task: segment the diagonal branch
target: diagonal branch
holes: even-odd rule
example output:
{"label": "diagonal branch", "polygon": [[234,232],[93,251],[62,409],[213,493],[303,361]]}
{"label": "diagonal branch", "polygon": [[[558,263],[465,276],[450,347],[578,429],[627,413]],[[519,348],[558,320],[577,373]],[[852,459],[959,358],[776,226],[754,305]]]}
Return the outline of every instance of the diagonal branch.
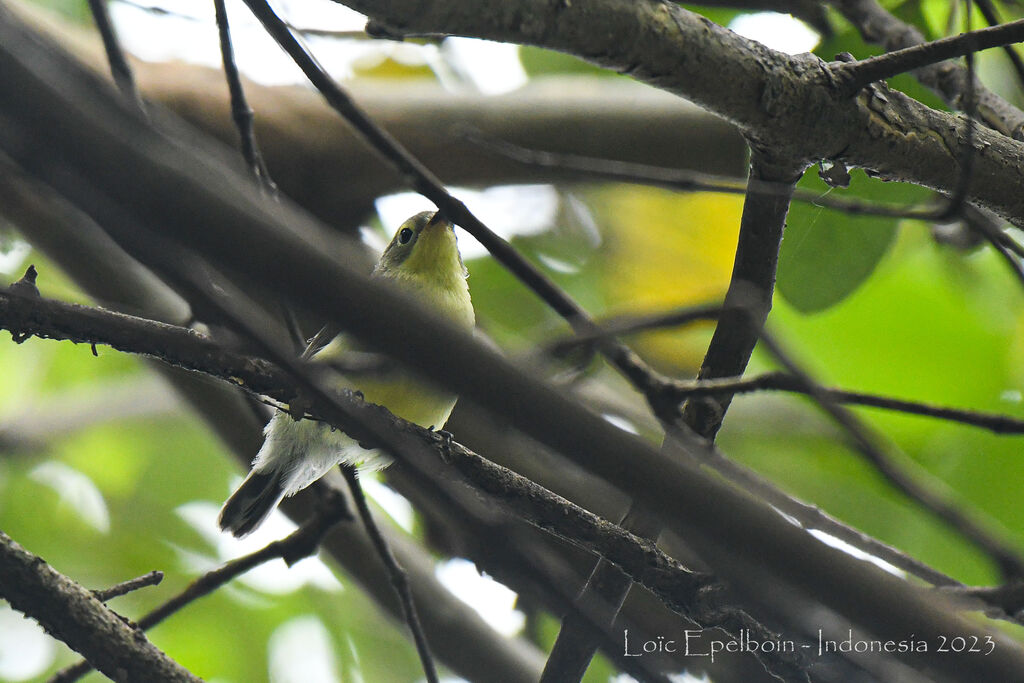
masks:
{"label": "diagonal branch", "polygon": [[[925,36],[915,27],[898,19],[875,0],[828,0],[832,5],[861,32],[865,40],[881,45],[888,51],[903,49],[927,42]],[[962,109],[962,101],[968,89],[969,74],[963,66],[947,61],[923,66],[913,73],[925,86],[933,90],[951,107]],[[979,118],[987,127],[1018,140],[1024,136],[1024,112],[984,87],[977,85],[978,107]]]}
{"label": "diagonal branch", "polygon": [[887,481],[943,521],[990,557],[1007,579],[1018,579],[1024,576],[1024,564],[1017,550],[1002,535],[994,533],[975,516],[962,509],[943,491],[930,482],[918,479],[901,469],[885,451],[874,433],[851,412],[830,398],[808,374],[792,360],[779,344],[771,335],[763,334],[760,341],[782,365],[804,385],[808,393],[850,436],[854,446]]}
{"label": "diagonal branch", "polygon": [[[990,26],[996,26],[1002,24],[992,0],[974,0],[974,4]],[[1004,52],[1010,61],[1016,73],[1019,87],[1024,87],[1024,61],[1013,46],[1008,45],[1003,47]]]}
{"label": "diagonal branch", "polygon": [[197,683],[201,680],[180,666],[152,644],[139,629],[132,626],[111,610],[93,593],[56,571],[41,558],[29,552],[0,530],[0,596],[15,609],[36,620],[49,633],[83,656],[111,679],[119,681],[164,681],[170,683]]}
{"label": "diagonal branch", "polygon": [[[449,193],[438,178],[392,136],[375,122],[326,72],[292,34],[286,23],[279,18],[265,0],[244,0],[270,34],[288,54],[332,107],[362,135],[381,156],[396,168],[415,190],[435,203],[441,212],[476,238],[494,258],[578,332],[595,331],[594,324],[585,310],[541,271],[523,257],[507,242],[482,223],[464,204]],[[601,341],[600,349],[614,366],[643,391],[651,389],[657,382],[656,375],[637,354],[616,339]]]}
{"label": "diagonal branch", "polygon": [[843,87],[851,95],[870,83],[947,60],[994,47],[1006,46],[1024,40],[1024,19],[1004,24],[968,32],[955,36],[915,45],[881,55],[853,62],[842,62],[832,66],[832,70],[844,83]]}
{"label": "diagonal branch", "polygon": [[[742,375],[771,308],[780,246],[789,206],[789,194],[761,191],[755,182],[746,195],[733,271],[720,319],[698,375],[698,380],[703,380]],[[731,400],[730,396],[720,394],[707,400],[688,401],[683,412],[683,420],[701,436],[713,440],[720,427]],[[758,183],[787,183],[791,194],[802,169],[793,165],[773,164],[763,155],[755,151],[752,159],[750,177]]]}
{"label": "diagonal branch", "polygon": [[232,117],[239,134],[242,154],[252,174],[266,191],[272,195],[276,194],[277,188],[269,173],[256,139],[254,127],[254,113],[247,101],[238,68],[235,60],[225,0],[214,0],[215,14],[221,51],[223,68],[229,89]]}
{"label": "diagonal branch", "polygon": [[387,569],[390,581],[402,605],[405,619],[408,625],[428,683],[438,683],[438,676],[435,664],[418,615],[407,575],[396,559],[390,547],[385,540],[372,516],[363,490],[354,467],[343,464],[341,470],[354,500],[357,512],[381,560]]}
{"label": "diagonal branch", "polygon": [[[99,214],[96,190],[138,224],[201,252],[206,260],[247,277],[260,278],[315,314],[342,325],[369,344],[422,371],[425,376],[581,464],[635,496],[647,495],[666,524],[689,540],[714,566],[739,579],[740,568],[754,568],[886,638],[914,633],[925,639],[952,632],[996,639],[1000,645],[985,659],[969,659],[935,652],[907,654],[911,660],[974,680],[1006,680],[1024,668],[1024,653],[1000,634],[991,634],[952,614],[947,604],[815,540],[764,506],[699,470],[664,460],[649,444],[613,426],[492,351],[420,309],[380,283],[369,280],[344,261],[329,256],[305,238],[321,228],[288,204],[269,202],[212,150],[200,151],[173,123],[162,121],[160,134],[94,82],[19,29],[0,11],[0,88],[20,93],[18,98],[0,98],[0,108],[8,124],[0,128],[0,145],[34,176],[44,179],[83,209]],[[131,241],[116,222],[108,228],[119,240]],[[184,193],[192,199],[185,207],[179,199]],[[17,142],[32,139],[31,150]],[[55,117],[70,125],[52,126]]]}
{"label": "diagonal branch", "polygon": [[[802,169],[799,164],[772,164],[765,155],[754,150],[733,271],[725,301],[718,314],[718,323],[700,371],[700,378],[739,375],[745,369],[771,306],[777,260],[791,194]],[[578,609],[566,615],[542,677],[542,683],[580,681],[599,643],[600,632],[579,614],[599,612],[599,625],[611,625],[631,588],[630,579],[607,562],[598,562],[577,599]],[[693,401],[686,404],[680,421],[678,401],[661,402],[648,397],[656,415],[667,424],[674,425],[663,448],[671,449],[673,439],[691,431],[712,442],[732,398],[722,393],[702,402]],[[620,525],[640,536],[657,540],[664,527],[642,497],[633,499]],[[761,183],[770,189],[761,192]]]}
{"label": "diagonal branch", "polygon": [[[544,0],[514,0],[515,12],[479,12],[476,3],[465,0],[422,2],[415,0],[343,0],[345,4],[390,27],[396,34],[452,34],[527,44],[568,52],[687,98],[734,123],[762,149],[770,149],[780,158],[809,161],[827,158],[871,169],[889,180],[907,181],[952,193],[958,180],[959,142],[965,135],[964,120],[935,111],[895,91],[884,95],[862,93],[852,101],[844,95],[830,67],[811,55],[786,55],[739,36],[673,4],[646,0],[596,0],[586,3],[551,3]],[[1017,225],[1024,225],[1024,198],[1018,190],[1024,180],[1024,147],[991,129],[978,130],[974,145],[985,151],[978,154],[967,200],[989,208]],[[992,104],[982,97],[978,110],[994,111]]]}
{"label": "diagonal branch", "polygon": [[[434,471],[439,458],[446,458],[454,469],[443,476],[490,498],[534,526],[609,560],[660,598],[669,608],[708,628],[742,622],[747,629],[757,628],[762,639],[773,635],[717,598],[723,588],[708,577],[694,574],[650,543],[603,520],[526,479],[487,460],[440,435],[404,421],[375,406],[361,406],[354,414],[398,426],[402,447],[394,449],[395,454],[419,472]],[[297,403],[307,403],[302,391],[289,376],[266,362],[223,349],[213,354],[214,343],[190,330],[108,311],[30,296],[0,292],[0,327],[17,335],[109,345],[125,352],[152,355],[170,364],[200,372],[279,398],[300,396]],[[325,505],[322,514],[284,541],[274,543],[255,554],[238,559],[196,581],[185,592],[138,622],[143,629],[154,626],[178,609],[259,563],[275,557],[286,557],[291,562],[313,551],[326,529],[346,513],[342,500]],[[765,666],[793,677],[798,659],[762,652]],[[84,672],[80,664],[57,679],[66,683]],[[322,401],[313,400],[309,409],[314,416],[324,415]],[[351,420],[336,424],[354,432]]]}
{"label": "diagonal branch", "polygon": [[[820,387],[820,391],[835,402],[879,408],[915,415],[926,416],[986,429],[994,433],[1011,435],[1024,434],[1024,420],[1006,415],[942,406],[838,388]],[[751,377],[677,382],[668,392],[679,398],[715,394],[721,391],[730,394],[769,390],[777,390],[806,394],[810,394],[810,388],[793,375],[782,372],[771,372]]]}
{"label": "diagonal branch", "polygon": [[[284,559],[289,566],[316,553],[322,539],[334,524],[351,516],[342,497],[335,495],[326,497],[319,512],[313,519],[299,527],[286,538],[272,542],[261,549],[249,554],[232,560],[192,581],[184,590],[137,620],[137,627],[143,631],[151,629],[193,602],[212,593],[235,578],[257,566],[278,558]],[[89,661],[82,661],[65,668],[52,676],[47,683],[72,683],[88,673],[92,667]]]}
{"label": "diagonal branch", "polygon": [[112,76],[116,84],[123,94],[138,107],[142,108],[142,103],[131,68],[117,36],[107,8],[107,0],[87,0],[98,30],[102,38]]}

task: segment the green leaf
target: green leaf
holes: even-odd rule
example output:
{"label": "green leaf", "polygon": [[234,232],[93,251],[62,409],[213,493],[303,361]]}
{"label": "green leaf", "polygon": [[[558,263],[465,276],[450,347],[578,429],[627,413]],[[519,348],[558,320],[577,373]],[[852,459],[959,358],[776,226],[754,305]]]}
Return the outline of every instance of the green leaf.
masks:
{"label": "green leaf", "polygon": [[[871,274],[894,240],[899,220],[873,216],[855,216],[838,211],[828,210],[808,202],[794,202],[790,211],[780,253],[777,282],[778,292],[798,311],[807,314],[825,310],[840,302],[856,290]],[[852,169],[850,189],[831,189],[817,176],[817,169],[811,168],[800,182],[801,189],[884,204],[909,207],[928,198],[930,192],[920,187],[895,183],[887,183],[867,177],[862,170]]]}
{"label": "green leaf", "polygon": [[856,217],[807,205],[795,205],[790,213],[781,250],[778,271],[777,289],[790,304],[803,313],[812,313],[824,310],[840,302],[857,289],[870,274],[889,248],[896,234],[896,220],[873,217]]}

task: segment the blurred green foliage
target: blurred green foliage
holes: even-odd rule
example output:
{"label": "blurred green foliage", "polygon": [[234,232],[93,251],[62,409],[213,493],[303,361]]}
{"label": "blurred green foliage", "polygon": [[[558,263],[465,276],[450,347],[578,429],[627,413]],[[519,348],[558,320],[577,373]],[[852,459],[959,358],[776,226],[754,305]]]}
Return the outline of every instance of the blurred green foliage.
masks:
{"label": "blurred green foliage", "polygon": [[[769,325],[800,360],[829,385],[1024,417],[1021,393],[1024,376],[1024,295],[1001,261],[988,249],[962,252],[934,243],[922,223],[843,215],[810,205],[794,204],[784,242],[776,301]],[[0,451],[0,528],[86,587],[104,587],[158,568],[167,573],[163,584],[117,599],[114,607],[130,617],[140,616],[221,560],[213,543],[180,513],[187,504],[219,505],[240,473],[223,448],[186,409],[128,419],[113,413],[70,435],[42,439],[40,448]],[[588,242],[560,216],[547,233],[513,238],[513,243],[596,316],[661,310],[720,299],[728,283],[743,199],[736,196],[674,193],[638,187],[608,186],[573,191],[593,215],[600,239]],[[738,398],[719,438],[723,450],[805,500],[964,581],[982,583],[996,579],[991,566],[967,544],[882,481],[806,398],[759,394]],[[311,583],[279,596],[239,582],[189,607],[151,633],[155,642],[188,668],[211,680],[248,682],[268,679],[268,644],[278,627],[311,615],[327,629],[341,679],[379,683],[414,681],[421,675],[411,646],[343,576],[344,591],[333,591]],[[960,503],[988,515],[1020,547],[1024,547],[1024,517],[1019,490],[1024,474],[1019,437],[998,437],[974,428],[862,408],[859,412],[914,469],[944,483]],[[4,332],[0,341],[0,432],[27,405],[46,416],[59,397],[78,390],[84,403],[103,407],[107,381],[138,382],[151,371],[142,362],[110,350],[33,339],[15,347]],[[491,259],[470,261],[470,284],[480,323],[506,349],[525,352],[565,330],[560,320]],[[708,325],[647,335],[629,340],[662,370],[688,378],[698,366],[712,328]],[[801,187],[877,201],[915,203],[929,197],[921,188],[884,184],[855,171],[852,188],[829,190],[811,169]],[[91,483],[109,517],[109,531],[89,522],[81,500],[58,494],[43,463],[57,463]],[[576,58],[526,47],[520,54],[528,74],[606,73]],[[946,32],[949,4],[944,0],[886,3],[936,35]],[[837,32],[816,51],[825,60],[844,50],[861,57],[877,52],[832,14]],[[43,295],[81,302],[86,299],[37,253]],[[424,75],[425,70],[384,61],[369,71],[376,77]],[[933,106],[942,105],[911,78],[900,77],[891,84]],[[546,615],[534,627],[545,648],[554,640],[558,623]],[[588,682],[606,681],[612,670],[603,661],[590,668]],[[55,1],[51,4],[81,20],[84,3]],[[983,64],[983,76],[1003,74],[1005,63],[992,58]],[[751,371],[771,368],[771,361],[757,352]],[[75,659],[63,649],[47,673]],[[725,23],[738,12],[716,9],[712,18]],[[1020,9],[1002,8],[1008,19]]]}

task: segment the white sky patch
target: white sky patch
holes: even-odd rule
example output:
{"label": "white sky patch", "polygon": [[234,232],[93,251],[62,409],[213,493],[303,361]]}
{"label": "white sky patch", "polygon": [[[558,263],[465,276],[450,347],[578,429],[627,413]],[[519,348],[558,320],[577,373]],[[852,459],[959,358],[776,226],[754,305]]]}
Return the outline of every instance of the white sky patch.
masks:
{"label": "white sky patch", "polygon": [[[388,59],[409,66],[429,66],[447,88],[492,94],[505,93],[525,85],[527,77],[519,59],[518,46],[474,39],[452,38],[445,41],[441,50],[436,45],[332,36],[302,35],[301,29],[362,33],[367,17],[331,0],[304,0],[300,2],[279,0],[273,4],[280,16],[297,29],[296,33],[331,75],[340,79],[351,78],[357,69],[369,69]],[[126,49],[143,60],[161,62],[176,60],[218,68],[222,65],[212,3],[207,0],[179,0],[172,2],[150,0],[146,3],[115,2],[111,6],[111,14]],[[236,60],[240,70],[250,79],[266,85],[303,84],[307,80],[240,0],[227,0],[227,8]],[[167,13],[148,11],[138,3],[165,9]]]}
{"label": "white sky patch", "polygon": [[[216,521],[220,507],[208,501],[192,501],[177,508],[176,513],[215,549],[216,557],[209,559],[217,564],[257,551],[271,542],[285,537],[297,528],[280,510],[275,510],[257,530],[243,539],[237,539],[218,528]],[[326,591],[337,591],[343,588],[331,571],[315,556],[302,560],[289,568],[282,560],[275,560],[261,564],[240,577],[240,581],[251,588],[268,594],[281,595],[293,592],[308,584]],[[206,571],[210,568],[202,566],[191,553],[179,551],[179,558],[187,568],[197,573]]]}
{"label": "white sky patch", "polygon": [[31,479],[52,489],[57,493],[62,504],[70,506],[83,521],[102,533],[108,533],[110,528],[109,511],[102,493],[88,476],[60,462],[51,461],[42,463],[34,468],[29,475]]}
{"label": "white sky patch", "polygon": [[52,665],[56,657],[56,642],[34,621],[4,605],[0,607],[0,679],[7,681],[24,681],[38,677]]}
{"label": "white sky patch", "polygon": [[414,509],[407,499],[386,485],[369,476],[360,476],[360,482],[365,493],[370,498],[381,508],[407,533],[411,533],[414,525]]}
{"label": "white sky patch", "polygon": [[[33,248],[29,243],[11,233],[5,231],[0,233],[0,273],[7,275],[21,274],[24,262]],[[4,230],[3,226],[0,226],[0,231]]]}
{"label": "white sky patch", "polygon": [[[143,60],[157,62],[177,60],[217,68],[221,67],[220,49],[212,3],[205,0],[180,0],[176,2],[150,3],[168,10],[168,14],[155,13],[128,3],[112,3],[111,15],[126,49]],[[302,72],[277,45],[240,0],[227,0],[227,10],[236,62],[243,73],[252,80],[267,85],[282,85],[306,82]],[[365,25],[365,17],[345,7],[327,0],[307,0],[300,3],[293,2],[273,3],[282,16],[294,26],[334,31],[361,31]],[[355,41],[311,37],[306,42],[331,75],[339,77],[351,76],[351,65],[381,41]]]}
{"label": "white sky patch", "polygon": [[[362,31],[365,27],[367,21],[365,16],[333,0],[275,0],[272,4],[278,11],[283,13],[295,28],[314,28],[322,30],[339,31]],[[240,0],[229,0],[247,13],[248,11]]]}
{"label": "white sky patch", "polygon": [[439,581],[453,594],[476,610],[490,626],[503,635],[510,636],[516,635],[522,628],[525,622],[525,615],[514,608],[517,595],[505,586],[481,574],[473,563],[461,558],[454,558],[437,564],[435,573]]}
{"label": "white sky patch", "polygon": [[831,546],[859,559],[869,561],[885,571],[898,577],[905,578],[906,574],[904,571],[885,561],[875,556],[865,552],[836,537],[819,530],[813,529],[808,529],[809,533],[827,545]]}
{"label": "white sky patch", "polygon": [[268,642],[268,656],[269,680],[273,683],[335,683],[340,680],[338,668],[330,635],[320,619],[311,615],[307,615],[289,620],[277,628],[271,635]]}
{"label": "white sky patch", "polygon": [[441,55],[461,80],[468,83],[477,91],[486,95],[496,95],[509,92],[524,86],[528,79],[519,57],[519,49],[517,45],[472,38],[451,37],[442,42]]}
{"label": "white sky patch", "polygon": [[[514,185],[493,187],[481,191],[462,188],[450,188],[451,193],[461,199],[476,216],[499,235],[506,239],[513,237],[540,233],[553,225],[559,206],[559,194],[552,185]],[[406,219],[418,212],[437,208],[429,200],[416,193],[406,192],[381,197],[376,202],[376,209],[385,228],[391,233]],[[458,233],[459,247],[464,259],[469,260],[488,253],[477,240],[460,229]]]}
{"label": "white sky patch", "polygon": [[345,641],[348,658],[352,660],[350,664],[344,657],[342,662],[344,681],[351,681],[351,683],[366,683],[365,679],[362,673],[360,657],[354,641],[350,635],[345,634]]}
{"label": "white sky patch", "polygon": [[639,433],[634,424],[625,418],[618,415],[605,413],[601,415],[602,418],[611,424],[625,431],[638,435]]}
{"label": "white sky patch", "polygon": [[[711,683],[711,679],[704,675],[698,677],[686,672],[668,674],[668,679],[673,683]],[[608,683],[636,683],[636,679],[628,674],[620,673],[610,679]]]}
{"label": "white sky patch", "polygon": [[580,272],[580,266],[570,262],[541,253],[537,253],[537,258],[548,268],[553,271],[566,274],[575,274]]}
{"label": "white sky patch", "polygon": [[[118,31],[118,36],[126,50],[146,61],[164,61],[179,60],[211,66],[220,65],[220,57],[213,11],[213,3],[190,0],[182,0],[173,6],[153,3],[155,7],[162,7],[174,14],[159,14],[128,4],[116,2],[110,5],[111,17]],[[237,2],[228,1],[229,23],[241,14],[236,6]]]}
{"label": "white sky patch", "polygon": [[797,54],[812,51],[820,41],[820,37],[816,32],[801,21],[789,15],[771,12],[738,15],[727,27],[739,35],[758,41],[770,48],[790,54]]}

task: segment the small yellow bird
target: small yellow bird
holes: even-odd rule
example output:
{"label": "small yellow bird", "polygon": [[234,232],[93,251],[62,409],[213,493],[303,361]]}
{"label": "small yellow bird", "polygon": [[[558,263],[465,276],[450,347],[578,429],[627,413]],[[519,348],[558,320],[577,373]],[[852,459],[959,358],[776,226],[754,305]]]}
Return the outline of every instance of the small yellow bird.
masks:
{"label": "small yellow bird", "polygon": [[[290,496],[311,484],[339,463],[358,465],[363,469],[380,469],[390,463],[386,456],[363,449],[351,438],[319,421],[294,419],[279,409],[265,428],[265,442],[256,457],[250,474],[224,504],[219,517],[220,528],[241,538],[256,529],[285,496]],[[467,273],[459,252],[452,224],[438,213],[422,212],[402,224],[380,258],[372,275],[391,281],[458,325],[471,330],[474,325],[474,312],[466,280]],[[387,407],[394,414],[422,426],[441,428],[449,418],[457,397],[439,390],[399,370],[342,382],[339,386],[358,389],[367,401]],[[313,355],[313,361],[326,362],[340,358],[349,347],[342,335]]]}

